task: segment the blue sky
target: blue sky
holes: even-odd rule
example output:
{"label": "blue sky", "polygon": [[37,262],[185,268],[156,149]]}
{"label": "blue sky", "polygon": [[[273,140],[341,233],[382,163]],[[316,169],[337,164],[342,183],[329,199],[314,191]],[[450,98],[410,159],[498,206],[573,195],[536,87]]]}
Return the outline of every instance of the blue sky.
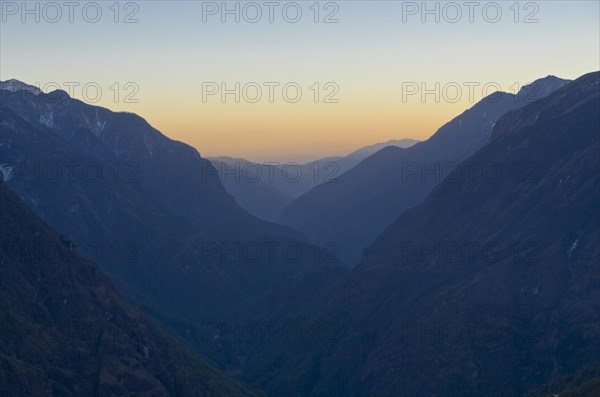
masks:
{"label": "blue sky", "polygon": [[[44,87],[74,83],[100,88],[102,92],[94,103],[116,110],[137,112],[167,135],[196,146],[202,154],[238,156],[264,160],[302,160],[329,154],[341,154],[374,142],[407,137],[426,139],[443,123],[473,104],[464,91],[457,101],[415,95],[404,101],[402,93],[407,82],[430,87],[477,82],[482,86],[491,81],[506,92],[551,73],[569,79],[600,68],[599,1],[475,2],[471,22],[466,2],[429,2],[424,6],[433,13],[423,14],[422,2],[378,1],[272,2],[273,22],[269,21],[269,7],[263,2],[227,2],[226,7],[239,9],[239,24],[232,13],[221,19],[224,2],[168,1],[113,2],[76,2],[71,23],[67,8],[58,3],[62,17],[49,2],[27,2],[28,15],[23,13],[22,2],[2,1],[0,33],[0,80],[15,78]],[[235,95],[202,97],[208,83],[231,88],[253,83],[263,87],[263,95],[257,103],[235,102]],[[293,83],[302,89],[301,101],[289,104],[278,91],[271,102],[265,98],[265,82],[284,84]],[[336,103],[324,103],[323,98],[335,91]],[[74,96],[84,100],[92,98],[75,89]],[[475,90],[476,100],[485,94],[480,88]],[[252,24],[258,8],[263,16]],[[103,13],[93,24],[97,8]],[[293,22],[299,8],[303,14]]]}

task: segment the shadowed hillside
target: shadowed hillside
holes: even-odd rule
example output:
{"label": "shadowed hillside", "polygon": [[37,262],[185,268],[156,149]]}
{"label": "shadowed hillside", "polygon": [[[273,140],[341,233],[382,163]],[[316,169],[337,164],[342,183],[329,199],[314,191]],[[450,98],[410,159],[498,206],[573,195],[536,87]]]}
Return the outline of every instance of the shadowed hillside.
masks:
{"label": "shadowed hillside", "polygon": [[4,396],[129,396],[133,395],[172,396],[222,396],[226,395],[253,396],[257,395],[248,388],[225,376],[204,362],[198,359],[156,328],[145,316],[125,303],[96,264],[81,255],[67,239],[52,229],[28,209],[25,204],[0,181],[0,217],[2,224],[0,231],[0,314],[1,322],[0,347],[0,394]]}

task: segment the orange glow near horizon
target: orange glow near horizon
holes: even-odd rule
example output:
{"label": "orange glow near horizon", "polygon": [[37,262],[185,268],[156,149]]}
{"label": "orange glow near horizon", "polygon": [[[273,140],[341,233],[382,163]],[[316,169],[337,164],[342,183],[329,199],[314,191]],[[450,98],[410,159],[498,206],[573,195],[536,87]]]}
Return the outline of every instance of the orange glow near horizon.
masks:
{"label": "orange glow near horizon", "polygon": [[[257,161],[307,161],[325,156],[343,155],[366,145],[402,138],[427,139],[439,128],[485,96],[481,86],[493,82],[503,91],[514,93],[522,85],[551,74],[562,78],[573,79],[600,68],[600,29],[598,22],[599,3],[587,1],[557,1],[540,3],[536,23],[516,22],[509,3],[504,4],[504,18],[495,24],[480,18],[473,22],[466,20],[457,23],[426,21],[417,16],[403,23],[401,2],[375,2],[357,1],[339,2],[339,23],[314,23],[309,8],[302,22],[224,23],[219,17],[202,24],[202,2],[185,1],[173,2],[152,1],[139,3],[138,23],[116,23],[108,16],[98,23],[89,23],[80,19],[72,23],[64,19],[57,23],[24,23],[17,14],[1,24],[0,80],[17,79],[30,84],[77,82],[81,86],[93,82],[102,88],[103,96],[92,104],[115,110],[137,113],[168,137],[193,145],[202,155],[241,157]],[[203,99],[205,84],[220,85],[279,83],[272,103],[264,96],[256,103],[235,103],[231,94],[223,104],[219,94]],[[473,82],[481,84],[471,99],[465,90],[457,101],[429,96],[423,100],[418,93],[403,101],[404,84],[426,84],[430,90],[436,83],[465,85]],[[291,82],[299,84],[303,92],[299,103],[287,103],[281,95],[281,86]],[[330,90],[325,87],[328,82],[337,84],[336,103],[323,103]],[[137,102],[126,102],[126,83],[134,83],[137,88],[134,98]],[[115,84],[120,84],[118,100],[113,97]],[[73,97],[84,100],[80,91]],[[315,91],[320,93],[316,104],[314,100]],[[318,81],[319,90],[311,89]]]}
{"label": "orange glow near horizon", "polygon": [[361,147],[380,142],[406,138],[424,140],[431,136],[439,127],[466,109],[458,105],[437,104],[431,106],[403,104],[396,108],[386,106],[362,108],[358,106],[344,106],[340,104],[333,104],[308,112],[303,108],[267,106],[262,108],[235,104],[236,109],[227,109],[217,106],[203,111],[183,108],[169,112],[151,111],[147,120],[167,136],[187,143],[197,148],[203,156],[219,156],[242,157],[257,161],[307,161],[321,157],[346,154]]}

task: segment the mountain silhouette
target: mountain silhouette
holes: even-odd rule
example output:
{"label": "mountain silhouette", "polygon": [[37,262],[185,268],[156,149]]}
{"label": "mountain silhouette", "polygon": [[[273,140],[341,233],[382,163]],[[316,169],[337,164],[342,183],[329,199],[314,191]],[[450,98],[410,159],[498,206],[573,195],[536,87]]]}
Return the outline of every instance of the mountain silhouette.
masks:
{"label": "mountain silhouette", "polygon": [[532,102],[563,86],[568,81],[552,76],[548,76],[522,88],[517,95],[500,92],[490,95],[443,126],[429,139],[408,148],[386,147],[362,161],[356,166],[340,176],[335,183],[327,183],[315,187],[295,200],[284,210],[281,221],[306,234],[315,241],[335,242],[339,249],[337,255],[352,265],[359,260],[364,248],[369,245],[382,230],[404,211],[420,203],[435,186],[456,167],[459,162],[467,158],[484,145],[489,139],[493,127],[497,120],[507,112]]}
{"label": "mountain silhouette", "polygon": [[335,321],[334,339],[315,344],[293,343],[272,345],[250,365],[246,377],[273,395],[352,396],[372,395],[383,396],[521,396],[538,387],[597,363],[600,352],[600,331],[597,324],[600,312],[600,245],[600,155],[600,72],[585,75],[538,101],[506,114],[496,124],[488,144],[462,163],[417,206],[401,215],[366,250],[362,261],[310,311],[298,316],[304,328]]}

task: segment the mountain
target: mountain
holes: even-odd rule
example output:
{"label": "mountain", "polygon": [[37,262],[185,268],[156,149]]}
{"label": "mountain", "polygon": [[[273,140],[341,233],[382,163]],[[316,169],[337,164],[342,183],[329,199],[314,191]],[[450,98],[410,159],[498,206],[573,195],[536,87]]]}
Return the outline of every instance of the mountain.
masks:
{"label": "mountain", "polygon": [[570,376],[566,376],[551,384],[545,385],[526,395],[526,397],[552,397],[556,396],[565,397],[592,397],[600,395],[600,365],[594,365],[585,368]]}
{"label": "mountain", "polygon": [[600,136],[600,71],[585,75],[540,100],[506,114],[496,123],[489,143],[461,164],[417,207],[405,212],[387,228],[366,251],[362,261],[311,310],[296,316],[303,329],[333,322],[331,338],[313,343],[298,341],[274,344],[251,364],[245,377],[272,395],[351,396],[519,396],[597,363],[600,356]]}
{"label": "mountain", "polygon": [[281,218],[282,223],[289,225],[311,237],[314,241],[335,243],[339,248],[337,255],[350,264],[355,264],[360,258],[362,252],[388,224],[406,210],[420,203],[435,186],[456,167],[458,163],[473,154],[488,141],[493,127],[497,120],[508,111],[524,106],[563,86],[568,81],[549,76],[522,88],[519,94],[493,93],[443,126],[429,139],[408,148],[386,147],[366,159],[337,178],[336,183],[321,184],[294,200],[284,211]]}
{"label": "mountain", "polygon": [[124,302],[97,265],[79,253],[71,243],[36,216],[4,183],[0,182],[0,314],[2,325],[0,336],[0,394],[4,396],[54,395],[59,396],[129,396],[133,395],[176,396],[256,396],[253,391],[231,379],[197,358],[160,331],[141,313]]}
{"label": "mountain", "polygon": [[207,158],[214,164],[220,179],[228,193],[235,197],[238,205],[257,217],[274,222],[278,221],[284,208],[295,198],[319,184],[334,181],[336,177],[353,167],[365,158],[386,146],[391,146],[407,148],[419,142],[411,139],[400,139],[372,145],[357,150],[346,156],[337,156],[327,157],[303,164],[292,163],[288,164],[255,163],[245,159],[222,156]]}
{"label": "mountain", "polygon": [[256,218],[237,206],[233,197],[226,192],[212,164],[191,147],[168,138],[135,114],[113,112],[71,98],[63,91],[35,95],[26,91],[0,91],[0,167],[4,180],[44,220],[70,239],[81,251],[99,264],[123,295],[176,335],[226,367],[239,365],[243,352],[224,357],[226,347],[207,340],[196,331],[208,323],[233,322],[243,314],[256,313],[255,322],[272,315],[267,309],[248,307],[251,303],[280,290],[280,298],[301,302],[303,297],[312,297],[333,283],[346,271],[346,267],[324,249],[310,244],[304,236],[288,227],[273,224]]}
{"label": "mountain", "polygon": [[211,158],[210,160],[217,171],[221,181],[227,192],[235,198],[238,205],[259,218],[273,222],[277,221],[282,211],[294,198],[281,191],[272,183],[270,183],[268,174],[263,175],[263,167],[243,159],[221,158]]}
{"label": "mountain", "polygon": [[[310,170],[314,170],[316,164],[321,165],[324,169],[320,172],[329,171],[329,175],[324,182],[335,183],[338,176],[349,170],[366,158],[386,147],[408,148],[420,142],[420,141],[412,139],[401,139],[397,140],[391,140],[366,146],[358,149],[351,153],[345,156],[334,156],[322,158],[302,165],[306,171],[306,175],[310,174]],[[298,197],[299,194],[294,197]]]}
{"label": "mountain", "polygon": [[[252,181],[256,175],[261,175],[261,181],[271,185],[288,196],[295,198],[321,183],[333,183],[337,177],[356,165],[361,161],[384,147],[390,146],[402,148],[409,148],[420,141],[412,139],[399,139],[371,145],[361,148],[345,156],[329,156],[305,163],[267,163],[252,162],[246,159],[223,156],[217,157],[207,157],[212,162],[228,164],[228,168],[219,169],[219,174],[223,180],[228,170],[233,175],[237,175],[233,171],[237,166],[243,170],[239,175],[246,175],[246,181]],[[256,171],[256,166],[261,167],[261,171]]]}
{"label": "mountain", "polygon": [[[262,209],[257,203],[266,195],[272,195],[274,190],[278,196],[282,194],[286,205],[294,198],[307,191],[316,185],[322,183],[335,176],[335,165],[330,164],[332,159],[337,159],[337,157],[328,158],[328,162],[324,164],[314,162],[303,164],[292,162],[287,163],[275,162],[253,162],[246,159],[221,156],[207,158],[214,164],[223,183],[231,194],[234,195],[239,203],[246,201],[250,204],[248,210],[251,214],[262,213]],[[270,187],[269,192],[260,192],[260,196],[252,196],[255,192],[244,188],[248,185],[255,185],[260,181],[260,188]],[[266,213],[268,218],[279,217],[283,208],[278,202],[279,211],[270,210]],[[231,188],[233,184],[242,184],[235,190]],[[245,196],[235,196],[234,192]]]}
{"label": "mountain", "polygon": [[[336,160],[340,169],[339,172],[341,174],[352,168],[366,158],[386,147],[397,147],[406,149],[420,142],[418,140],[410,139],[401,139],[399,140],[390,140],[382,143],[378,143],[361,148],[344,157],[342,157]],[[320,160],[316,160],[325,163],[328,159],[322,159]]]}
{"label": "mountain", "polygon": [[28,92],[35,95],[42,93],[41,89],[37,87],[30,85],[24,83],[15,79],[11,79],[6,81],[0,81],[0,91],[5,91],[13,93],[20,91]]}

